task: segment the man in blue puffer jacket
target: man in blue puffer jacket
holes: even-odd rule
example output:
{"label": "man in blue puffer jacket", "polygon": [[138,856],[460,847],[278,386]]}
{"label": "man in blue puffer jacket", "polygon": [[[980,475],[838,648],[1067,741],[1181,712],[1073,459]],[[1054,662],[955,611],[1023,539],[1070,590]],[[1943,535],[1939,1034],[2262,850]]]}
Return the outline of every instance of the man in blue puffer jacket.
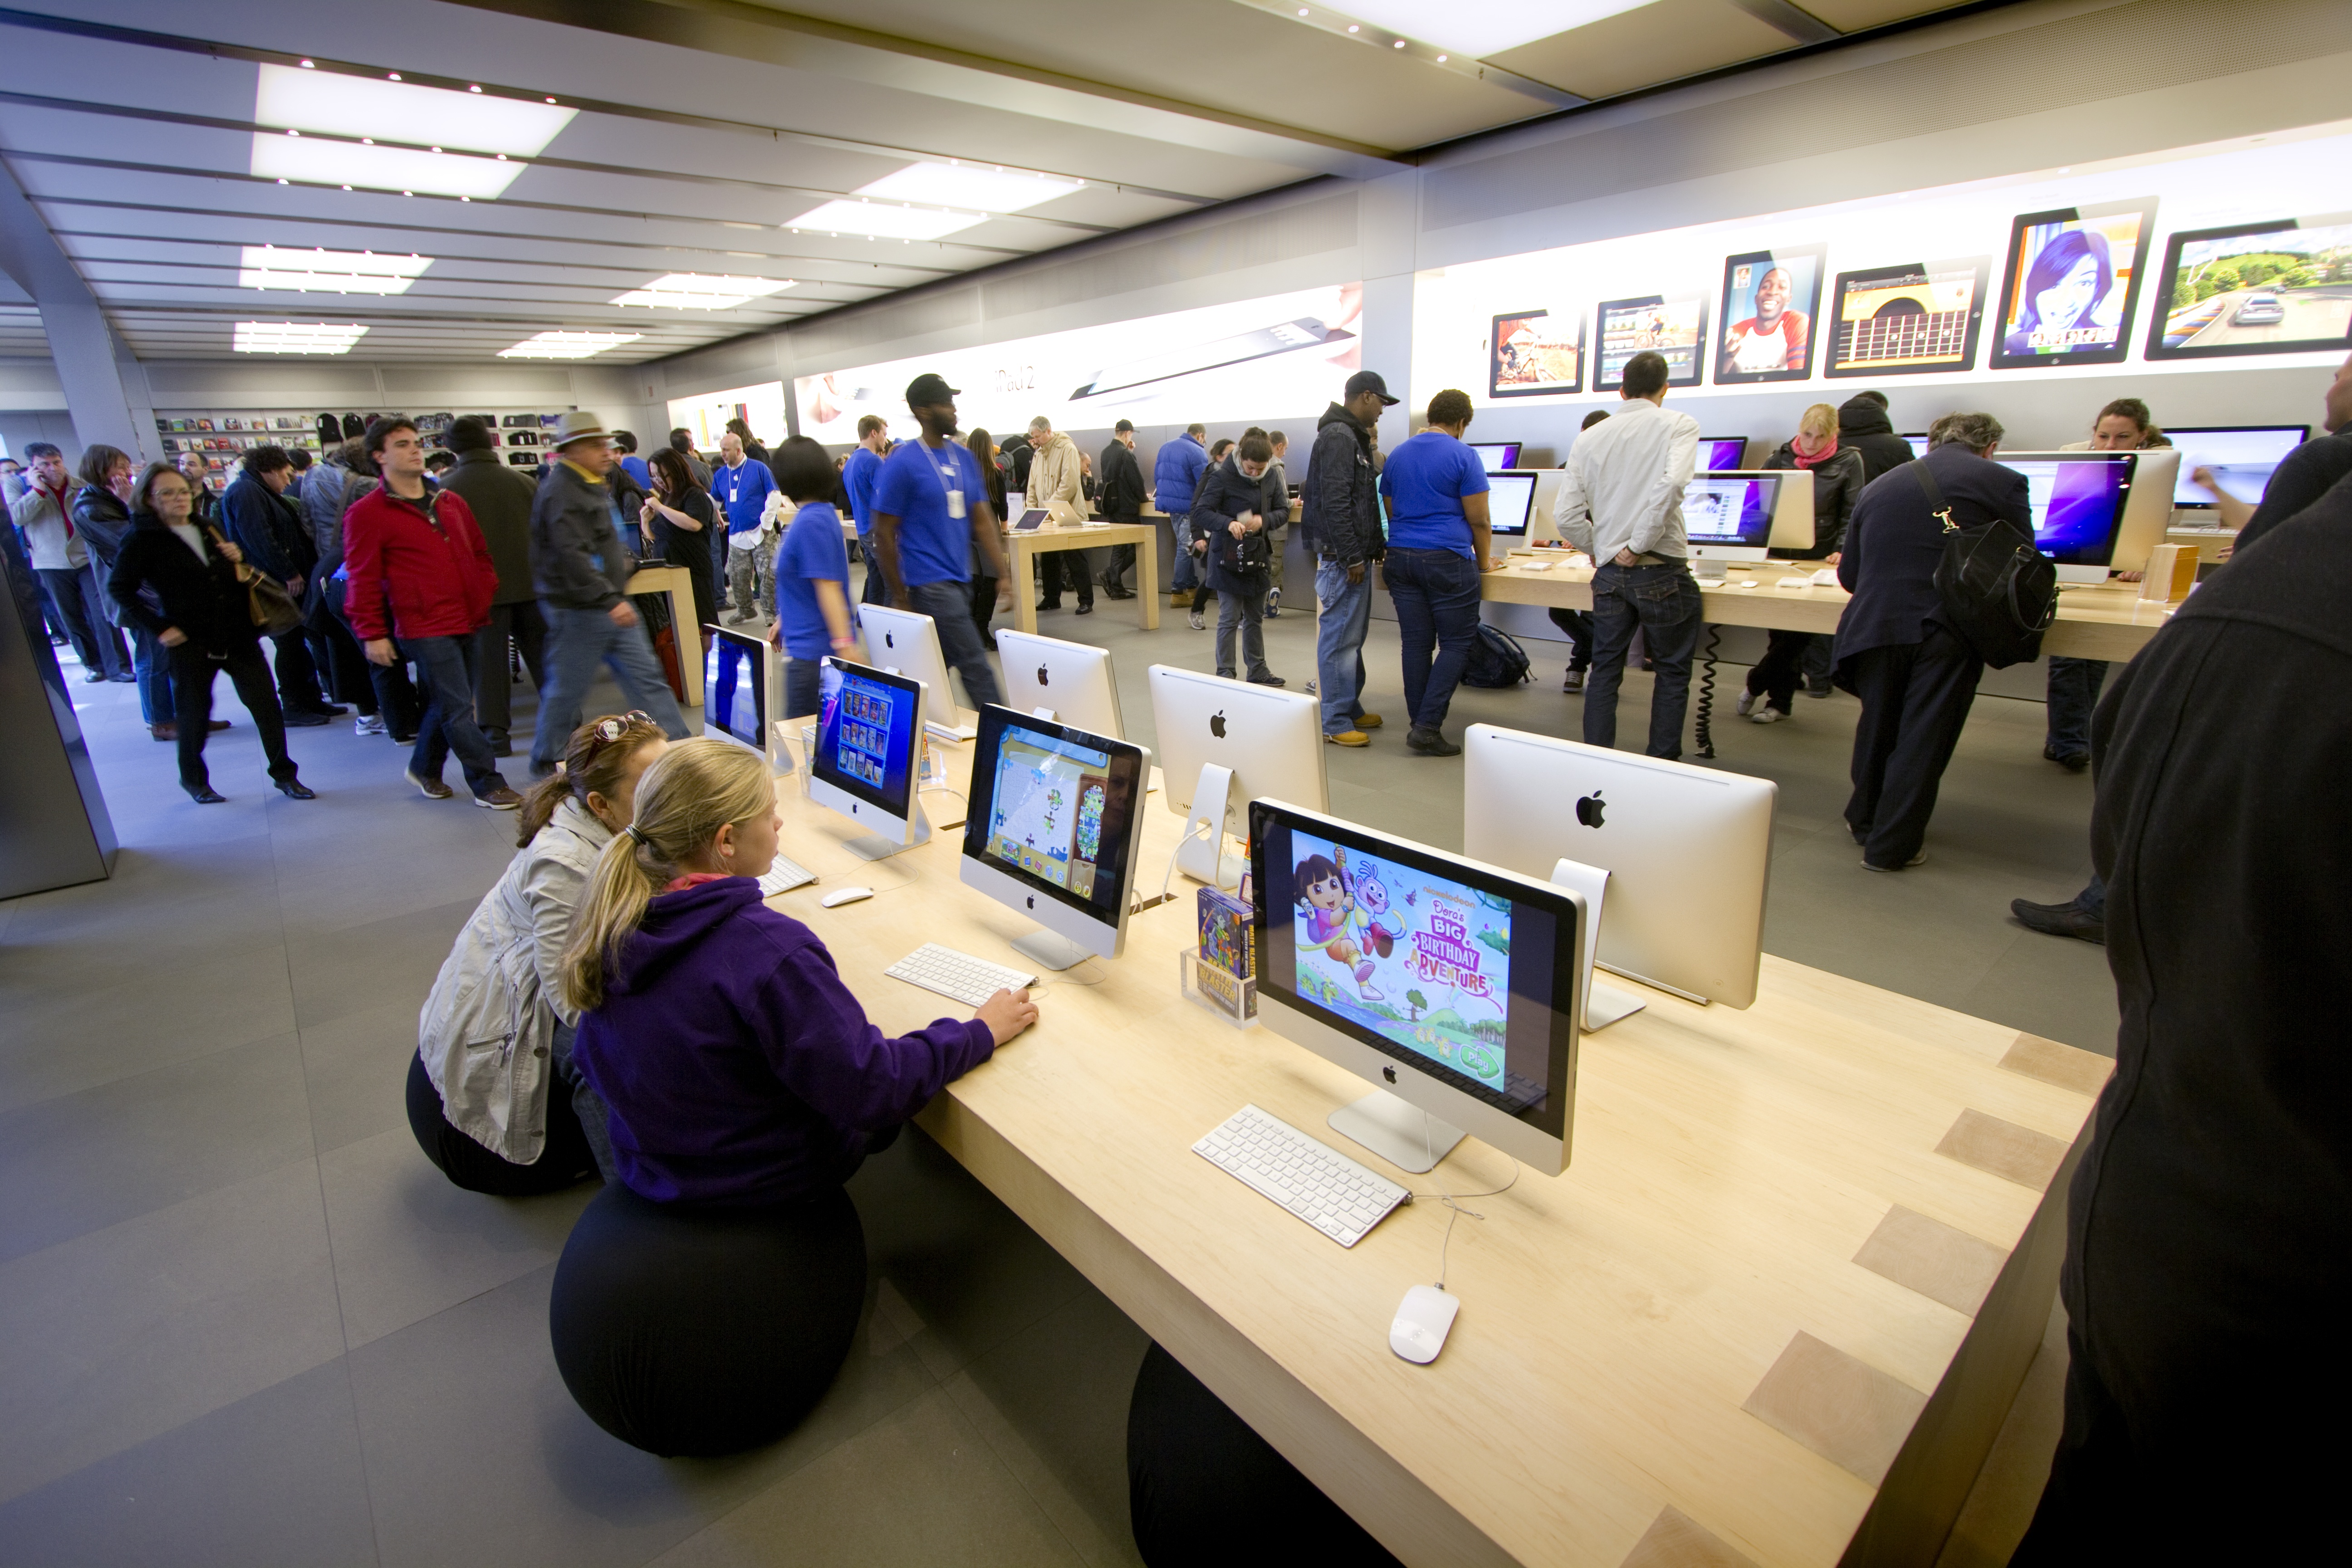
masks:
{"label": "man in blue puffer jacket", "polygon": [[1188,604],[1199,582],[1184,521],[1192,509],[1194,496],[1208,465],[1205,443],[1205,425],[1195,423],[1179,438],[1161,445],[1155,457],[1153,501],[1171,521],[1174,563],[1170,584],[1172,602]]}

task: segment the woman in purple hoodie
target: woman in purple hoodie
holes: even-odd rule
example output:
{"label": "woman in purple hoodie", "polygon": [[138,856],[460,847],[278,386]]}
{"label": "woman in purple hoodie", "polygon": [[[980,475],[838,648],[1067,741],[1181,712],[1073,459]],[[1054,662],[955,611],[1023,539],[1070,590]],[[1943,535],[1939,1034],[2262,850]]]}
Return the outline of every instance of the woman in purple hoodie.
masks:
{"label": "woman in purple hoodie", "polygon": [[550,1319],[559,1368],[582,1408],[615,1436],[658,1455],[732,1453],[782,1436],[824,1393],[845,1356],[864,1300],[863,1232],[843,1184],[934,1095],[1036,1019],[1026,994],[998,992],[969,1020],[942,1019],[895,1039],[873,1026],[810,928],[764,906],[755,880],[775,859],[781,825],[765,762],[729,742],[698,739],[672,745],[639,782],[635,821],[607,847],[575,921],[562,986],[580,1016],[573,1064],[606,1104],[617,1182],[591,1204],[568,1243],[555,1282]]}

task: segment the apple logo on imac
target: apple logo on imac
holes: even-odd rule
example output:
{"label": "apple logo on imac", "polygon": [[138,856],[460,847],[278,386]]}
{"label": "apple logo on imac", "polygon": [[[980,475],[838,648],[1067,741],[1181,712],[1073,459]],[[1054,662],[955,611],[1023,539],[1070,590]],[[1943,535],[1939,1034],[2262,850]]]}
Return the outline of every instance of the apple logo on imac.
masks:
{"label": "apple logo on imac", "polygon": [[1049,686],[1049,673],[1047,666],[1041,664],[1037,670],[1037,679],[1040,688]]}
{"label": "apple logo on imac", "polygon": [[1601,791],[1596,790],[1591,795],[1579,798],[1575,805],[1575,816],[1580,825],[1596,829],[1602,826],[1605,805]]}
{"label": "apple logo on imac", "polygon": [[886,647],[895,650],[895,631],[886,630],[885,637]]}
{"label": "apple logo on imac", "polygon": [[1218,739],[1224,739],[1226,734],[1225,717],[1221,710],[1210,718],[1209,726],[1212,735]]}

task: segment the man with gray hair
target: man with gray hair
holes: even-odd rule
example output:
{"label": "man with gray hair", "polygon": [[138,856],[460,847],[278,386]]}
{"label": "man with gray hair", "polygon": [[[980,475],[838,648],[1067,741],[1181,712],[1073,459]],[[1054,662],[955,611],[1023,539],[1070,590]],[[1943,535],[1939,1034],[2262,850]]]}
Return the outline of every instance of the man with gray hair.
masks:
{"label": "man with gray hair", "polygon": [[[1027,508],[1068,508],[1055,521],[1086,516],[1080,455],[1069,435],[1054,429],[1049,418],[1042,415],[1031,419],[1028,428],[1030,457],[1024,501]],[[1039,557],[1044,594],[1038,606],[1041,611],[1060,609],[1065,577],[1077,592],[1077,614],[1092,614],[1094,607],[1094,581],[1087,551],[1046,552]]]}
{"label": "man with gray hair", "polygon": [[1848,525],[1837,572],[1851,595],[1834,637],[1835,680],[1862,700],[1852,764],[1853,792],[1843,815],[1868,870],[1895,872],[1917,864],[1940,782],[1969,710],[1984,663],[1972,647],[1945,620],[1934,577],[1944,553],[1945,519],[1964,531],[2001,518],[2032,537],[2027,479],[1990,460],[2004,433],[1998,420],[1982,413],[1953,413],[1933,422],[1928,456],[1883,473],[1864,489]]}

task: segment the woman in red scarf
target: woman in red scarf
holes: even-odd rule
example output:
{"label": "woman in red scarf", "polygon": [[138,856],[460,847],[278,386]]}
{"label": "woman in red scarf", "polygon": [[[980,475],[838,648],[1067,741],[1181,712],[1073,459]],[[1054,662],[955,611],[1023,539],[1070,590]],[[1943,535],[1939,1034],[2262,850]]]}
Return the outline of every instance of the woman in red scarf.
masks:
{"label": "woman in red scarf", "polygon": [[[1839,447],[1837,410],[1824,402],[1807,408],[1800,420],[1798,435],[1774,451],[1764,468],[1806,470],[1813,474],[1814,542],[1810,549],[1787,552],[1789,558],[1836,564],[1846,524],[1865,481],[1860,450]],[[1770,723],[1788,718],[1805,654],[1819,634],[1771,630],[1766,654],[1751,669],[1737,707],[1739,714],[1758,723]]]}

